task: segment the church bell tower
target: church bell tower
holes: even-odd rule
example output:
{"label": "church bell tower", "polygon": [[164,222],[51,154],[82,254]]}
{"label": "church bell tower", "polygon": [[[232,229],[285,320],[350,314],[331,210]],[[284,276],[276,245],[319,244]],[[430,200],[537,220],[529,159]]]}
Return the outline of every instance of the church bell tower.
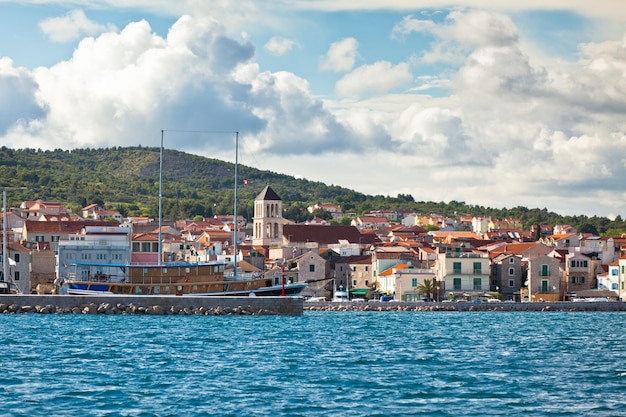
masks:
{"label": "church bell tower", "polygon": [[254,205],[253,232],[253,245],[258,246],[271,246],[282,245],[283,239],[282,200],[268,184],[264,189],[255,199]]}

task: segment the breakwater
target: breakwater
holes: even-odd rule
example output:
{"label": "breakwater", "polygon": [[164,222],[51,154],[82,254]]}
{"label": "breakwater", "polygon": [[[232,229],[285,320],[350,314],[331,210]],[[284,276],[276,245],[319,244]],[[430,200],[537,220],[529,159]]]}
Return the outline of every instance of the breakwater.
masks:
{"label": "breakwater", "polygon": [[122,295],[108,296],[92,295],[87,296],[71,295],[0,295],[0,314],[17,313],[62,314],[138,314],[161,315],[283,315],[298,316],[303,314],[303,299],[299,297],[208,297],[178,296],[136,296]]}
{"label": "breakwater", "polygon": [[336,302],[323,301],[319,302],[304,302],[304,311],[406,311],[460,311],[464,312],[471,311],[533,312],[579,312],[594,311],[603,312],[626,311],[626,303],[622,302],[546,302],[524,303],[456,303],[394,302],[381,302],[377,301],[363,302]]}

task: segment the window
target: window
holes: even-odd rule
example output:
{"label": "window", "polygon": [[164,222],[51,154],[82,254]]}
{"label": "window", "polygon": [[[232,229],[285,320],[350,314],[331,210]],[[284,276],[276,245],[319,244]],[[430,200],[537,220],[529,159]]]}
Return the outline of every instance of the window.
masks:
{"label": "window", "polygon": [[356,266],[353,266],[352,269],[353,272],[356,272],[357,269]]}
{"label": "window", "polygon": [[513,279],[509,279],[508,282],[508,286],[510,287],[514,287],[515,285],[515,280]]}
{"label": "window", "polygon": [[412,278],[411,282],[411,286],[415,288],[416,287],[418,286],[418,279],[416,278]]}
{"label": "window", "polygon": [[514,257],[510,257],[509,260],[509,264],[513,264],[515,263],[515,259]]}
{"label": "window", "polygon": [[474,262],[473,265],[473,273],[476,274],[481,274],[482,272],[482,264],[479,262]]}
{"label": "window", "polygon": [[584,284],[585,280],[585,277],[583,276],[572,276],[571,281],[574,284]]}
{"label": "window", "polygon": [[474,278],[473,281],[473,289],[476,290],[481,290],[482,288],[482,282],[481,278]]}
{"label": "window", "polygon": [[368,268],[370,267],[366,266],[365,267],[365,272],[368,272],[369,269]]}
{"label": "window", "polygon": [[315,272],[315,266],[314,264],[310,264],[309,267],[309,272]]}
{"label": "window", "polygon": [[454,262],[453,265],[453,273],[456,274],[461,274],[461,262]]}
{"label": "window", "polygon": [[547,293],[549,290],[549,285],[548,287],[549,281],[547,280],[542,280],[541,283],[541,292],[543,293]]}
{"label": "window", "polygon": [[515,274],[515,268],[511,267],[509,268],[508,269],[508,275],[510,276],[514,276]]}
{"label": "window", "polygon": [[540,276],[549,276],[549,266],[546,264],[542,264],[541,267],[541,271]]}
{"label": "window", "polygon": [[19,253],[15,253],[14,256],[14,261],[17,263],[21,262],[20,261],[20,255]]}
{"label": "window", "polygon": [[453,281],[453,289],[456,290],[461,290],[462,288],[461,282],[461,278],[454,278]]}
{"label": "window", "polygon": [[611,289],[614,290],[618,290],[618,284],[616,283],[612,283],[611,285]]}
{"label": "window", "polygon": [[14,274],[14,279],[15,281],[19,281],[20,279],[20,273],[19,271],[15,271]]}

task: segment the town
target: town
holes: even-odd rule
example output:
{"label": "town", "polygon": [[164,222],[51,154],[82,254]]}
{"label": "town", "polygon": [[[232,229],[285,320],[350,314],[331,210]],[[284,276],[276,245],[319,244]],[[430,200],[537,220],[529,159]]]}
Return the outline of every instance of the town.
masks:
{"label": "town", "polygon": [[[598,300],[615,301],[625,299],[626,237],[602,237],[579,232],[567,225],[541,225],[539,230],[521,230],[520,220],[470,216],[448,218],[435,214],[412,213],[404,215],[396,212],[377,210],[354,216],[349,226],[338,225],[319,218],[303,223],[296,223],[283,217],[282,199],[267,185],[254,200],[254,218],[250,221],[243,216],[217,215],[211,218],[163,222],[160,227],[152,218],[123,216],[94,203],[84,207],[81,214],[73,213],[61,203],[40,200],[24,201],[18,207],[6,208],[3,217],[2,281],[8,283],[20,293],[53,294],[57,292],[58,278],[65,275],[76,261],[96,261],[102,264],[113,263],[146,264],[161,261],[165,264],[218,261],[243,273],[256,273],[274,277],[275,282],[306,283],[308,287],[300,294],[309,300],[369,300],[423,302],[543,302]],[[339,222],[345,215],[339,205],[321,203],[308,207],[310,213],[322,210]]]}

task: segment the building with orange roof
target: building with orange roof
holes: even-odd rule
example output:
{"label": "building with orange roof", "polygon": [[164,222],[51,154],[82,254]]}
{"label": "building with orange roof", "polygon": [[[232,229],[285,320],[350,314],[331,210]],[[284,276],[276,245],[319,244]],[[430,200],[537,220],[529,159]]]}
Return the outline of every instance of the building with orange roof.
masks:
{"label": "building with orange roof", "polygon": [[[396,300],[407,301],[420,301],[423,295],[417,290],[418,286],[423,285],[425,280],[432,280],[436,283],[436,275],[434,270],[430,268],[422,268],[416,267],[410,262],[406,263],[398,263],[384,270],[378,275],[376,283],[377,293],[388,295],[393,295]],[[435,299],[439,299],[442,289],[440,285],[436,293]]]}
{"label": "building with orange roof", "polygon": [[18,211],[21,217],[30,220],[35,220],[42,216],[68,216],[71,214],[71,210],[66,208],[62,203],[39,200],[35,200],[33,201],[26,201],[22,202]]}

